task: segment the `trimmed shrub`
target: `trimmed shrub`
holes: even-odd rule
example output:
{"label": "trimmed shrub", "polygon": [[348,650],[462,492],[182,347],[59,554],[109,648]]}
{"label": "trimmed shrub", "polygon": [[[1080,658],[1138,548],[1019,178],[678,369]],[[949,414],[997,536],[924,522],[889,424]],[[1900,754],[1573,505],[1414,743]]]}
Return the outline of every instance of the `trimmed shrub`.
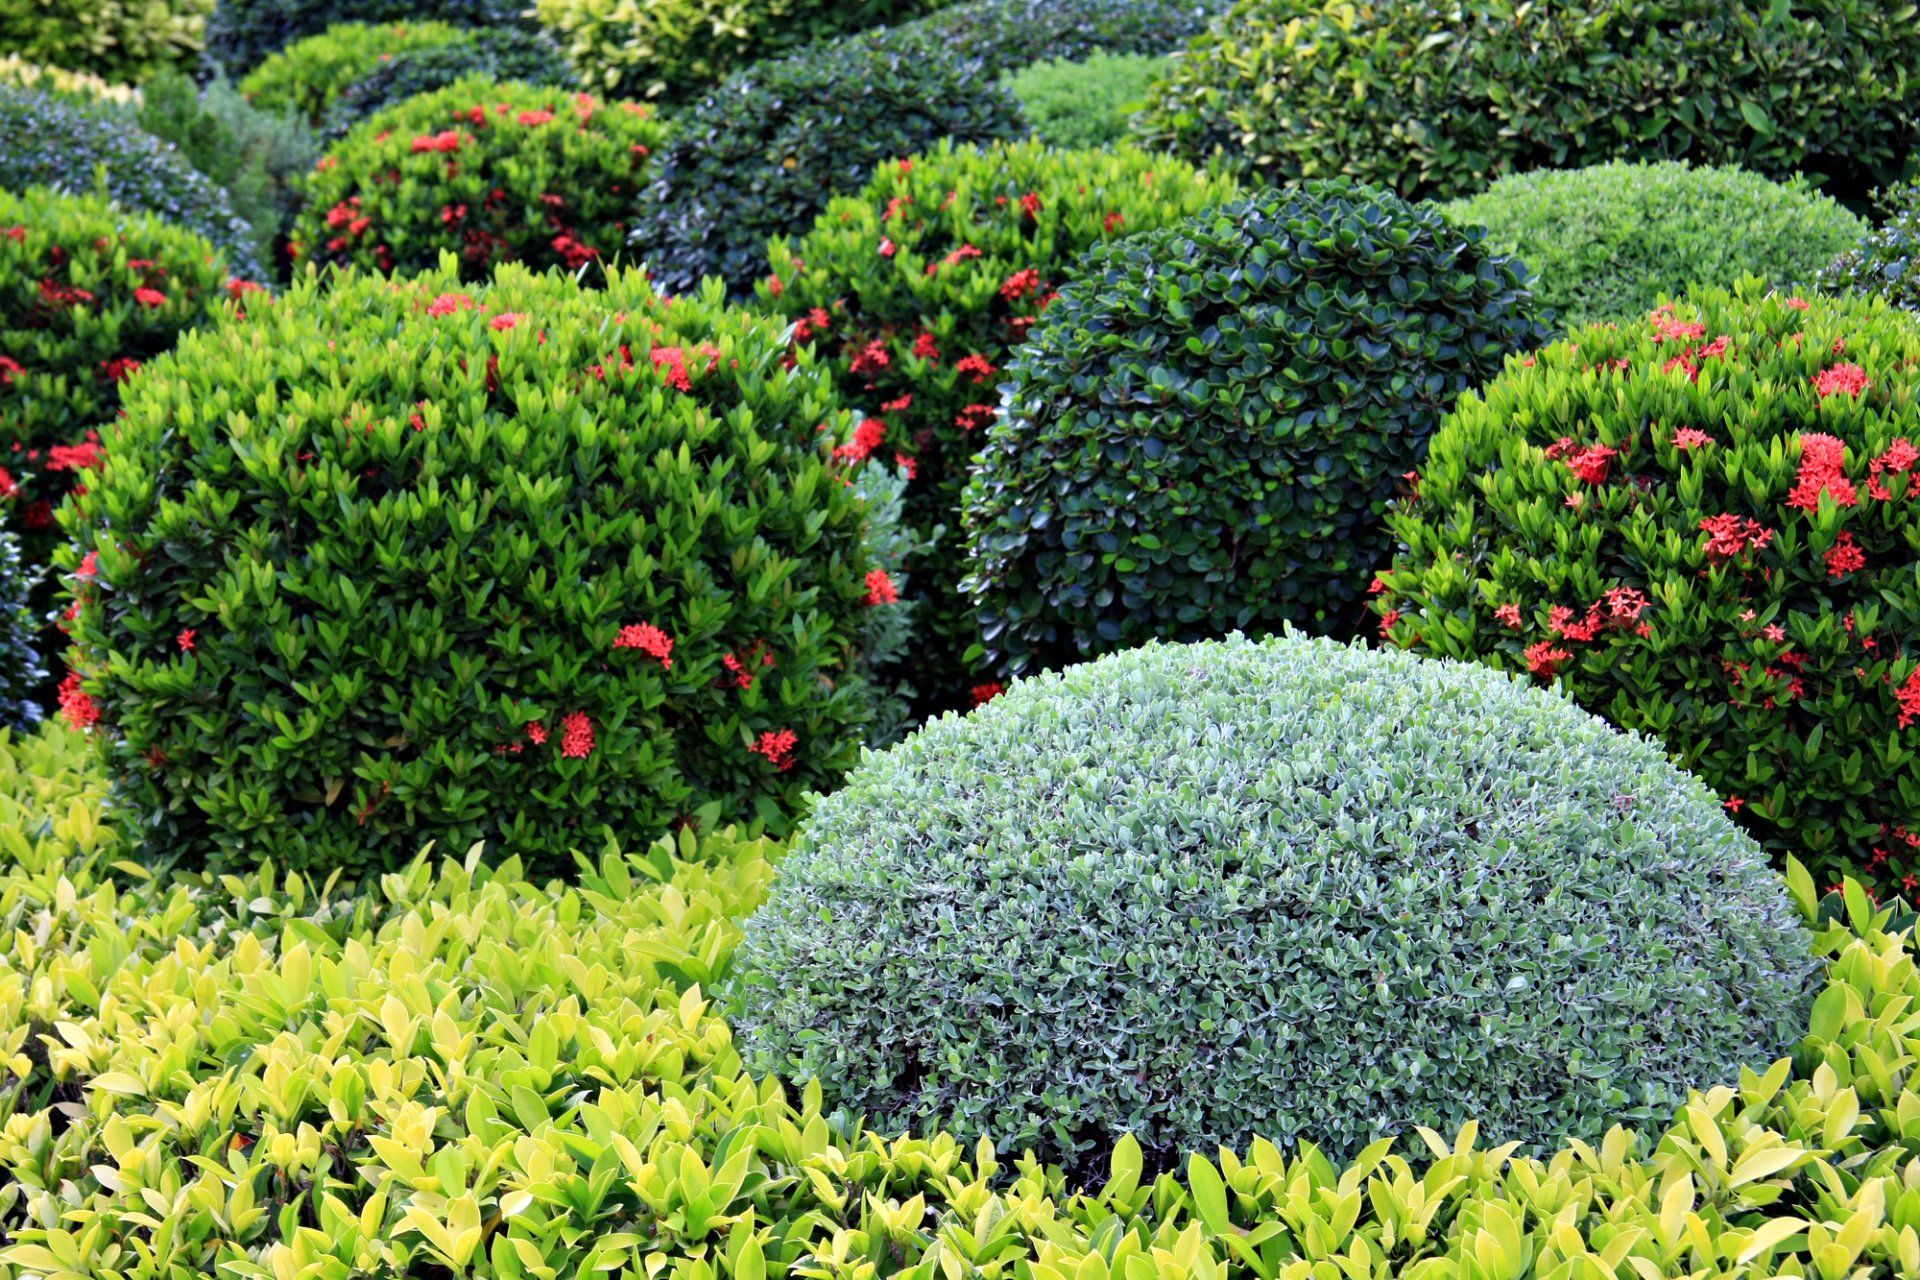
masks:
{"label": "trimmed shrub", "polygon": [[1099,1161],[1125,1133],[1162,1162],[1263,1136],[1285,1148],[1309,1141],[1338,1158],[1421,1123],[1450,1133],[1466,1123],[1535,1148],[1665,1114],[1690,1093],[1788,1049],[1807,1018],[1810,941],[1760,850],[1650,741],[1621,734],[1562,700],[1481,668],[1294,638],[1154,646],[1024,682],[968,718],[944,717],[865,765],[817,807],[744,935],[736,972],[744,1053],[751,1068],[819,1085],[830,1101],[888,1131],[944,1125],[961,1142],[984,1136],[1078,1166]]}
{"label": "trimmed shrub", "polygon": [[1003,417],[990,428],[963,502],[970,568],[961,589],[973,600],[988,657],[1015,674],[1158,638],[1199,638],[1238,629],[1272,631],[1289,621],[1352,634],[1368,572],[1388,545],[1381,515],[1455,397],[1499,370],[1506,354],[1543,338],[1521,265],[1434,211],[1369,188],[1339,181],[1261,192],[1174,226],[1094,248],[1007,366]]}
{"label": "trimmed shrub", "polygon": [[30,61],[74,71],[92,73],[118,83],[139,83],[164,67],[191,66],[199,57],[211,0],[0,0],[0,53],[17,54]]}
{"label": "trimmed shrub", "polygon": [[1142,55],[1097,53],[1082,62],[1060,60],[1038,62],[1008,76],[1007,86],[1020,102],[1037,138],[1054,146],[1088,148],[1115,146],[1128,135],[1128,118],[1143,105],[1148,88],[1167,69],[1167,58]]}
{"label": "trimmed shrub", "polygon": [[467,32],[456,42],[397,54],[340,90],[327,112],[323,128],[329,139],[338,139],[364,119],[408,99],[473,78],[560,88],[574,85],[573,73],[558,49],[546,38],[511,29]]}
{"label": "trimmed shrub", "polygon": [[240,89],[250,102],[264,110],[299,115],[318,125],[343,90],[398,54],[456,43],[464,30],[443,22],[396,22],[383,24],[341,23],[295,42],[269,56],[240,81]]}
{"label": "trimmed shrub", "polygon": [[1811,281],[1833,256],[1858,240],[1864,229],[1856,215],[1800,183],[1780,184],[1736,168],[1694,168],[1680,162],[1614,163],[1577,170],[1536,172],[1502,178],[1481,195],[1447,205],[1443,212],[1456,223],[1486,227],[1490,240],[1520,258],[1533,273],[1535,297],[1566,329],[1593,322],[1634,320],[1696,283],[1730,284],[1750,274],[1781,287]]}
{"label": "trimmed shrub", "polygon": [[539,270],[554,265],[570,271],[620,253],[637,181],[666,133],[649,106],[631,103],[606,104],[588,95],[511,83],[465,80],[378,113],[355,127],[320,159],[304,184],[308,203],[295,227],[293,252],[307,260],[409,273],[431,268],[442,252],[456,252],[468,279],[485,279],[499,262],[523,262]]}
{"label": "trimmed shrub", "polygon": [[1920,243],[1920,180],[1896,186],[1880,193],[1876,200],[1884,221],[1863,234],[1858,244],[1837,257],[1819,276],[1819,287],[1834,292],[1853,292],[1875,295],[1910,311],[1920,310],[1920,270],[1915,269],[1915,252]]}
{"label": "trimmed shrub", "polygon": [[1679,762],[1714,788],[1753,835],[1778,855],[1804,857],[1825,884],[1856,868],[1878,887],[1920,885],[1920,760],[1911,723],[1920,710],[1920,526],[1909,516],[1920,416],[1915,400],[1920,321],[1880,304],[1768,297],[1752,281],[1735,295],[1705,290],[1630,327],[1584,329],[1463,399],[1434,439],[1417,491],[1390,519],[1402,550],[1379,576],[1381,632],[1392,643],[1530,673],[1617,724],[1661,739]]}
{"label": "trimmed shrub", "polygon": [[198,865],[368,871],[398,865],[429,838],[455,850],[484,839],[556,868],[612,831],[648,839],[683,821],[753,821],[781,830],[808,791],[830,787],[856,759],[870,709],[856,642],[876,596],[861,499],[835,476],[832,452],[848,425],[826,379],[805,356],[790,370],[779,324],[721,308],[717,294],[661,301],[638,272],[613,273],[604,294],[510,264],[466,294],[452,260],[405,283],[345,272],[328,287],[311,275],[245,322],[195,334],[130,386],[122,418],[105,431],[106,461],[61,517],[95,576],[76,585],[71,718],[97,723],[145,853]]}
{"label": "trimmed shrub", "polygon": [[1540,6],[1529,0],[1408,0],[1357,4],[1344,0],[1241,0],[1177,62],[1141,119],[1146,137],[1194,159],[1218,153],[1275,184],[1343,175],[1391,188],[1406,196],[1465,197],[1505,174],[1623,159],[1732,164],[1782,180],[1804,171],[1837,195],[1858,196],[1897,175],[1920,139],[1920,9],[1872,0],[1809,0],[1796,4],[1723,4],[1700,0],[1597,0]]}
{"label": "trimmed shrub", "polygon": [[130,85],[114,83],[98,76],[28,61],[14,53],[0,58],[0,84],[32,89],[87,101],[126,104],[138,103],[140,91]]}
{"label": "trimmed shrub", "polygon": [[306,37],[343,23],[440,22],[468,28],[530,27],[523,0],[219,0],[207,23],[208,54],[212,61],[231,78],[241,79],[273,54]]}
{"label": "trimmed shrub", "polygon": [[668,291],[684,290],[706,275],[717,275],[742,293],[765,272],[767,242],[774,237],[803,234],[836,193],[859,191],[880,163],[911,157],[948,138],[963,144],[1016,138],[1026,132],[1016,101],[978,61],[954,57],[923,37],[884,32],[845,40],[736,74],[679,117],[644,193],[632,241],[656,280]]}
{"label": "trimmed shrub", "polygon": [[772,273],[759,287],[760,305],[797,320],[796,339],[810,342],[829,359],[837,383],[864,416],[855,451],[908,469],[907,516],[931,551],[914,575],[920,634],[912,651],[914,683],[938,703],[969,685],[962,656],[976,640],[971,613],[958,589],[962,566],[953,551],[969,463],[997,412],[999,371],[1070,275],[1073,263],[1087,248],[1119,236],[1175,223],[1236,194],[1232,180],[1211,178],[1179,162],[1126,147],[1114,153],[1057,151],[1029,142],[955,148],[949,142],[907,164],[884,163],[858,196],[836,198],[797,245],[779,239],[770,248]]}

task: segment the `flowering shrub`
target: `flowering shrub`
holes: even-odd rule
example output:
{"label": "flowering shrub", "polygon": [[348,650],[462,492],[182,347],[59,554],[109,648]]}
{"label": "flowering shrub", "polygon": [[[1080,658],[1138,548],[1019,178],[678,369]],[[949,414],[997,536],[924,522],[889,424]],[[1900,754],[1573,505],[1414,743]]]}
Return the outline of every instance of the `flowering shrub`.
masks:
{"label": "flowering shrub", "polygon": [[620,253],[637,180],[666,133],[650,107],[523,85],[468,79],[370,116],[326,152],[307,180],[308,205],[294,228],[294,253],[307,260],[413,273],[433,266],[442,250],[457,253],[468,279],[484,279],[497,263],[512,261],[573,271]]}
{"label": "flowering shrub", "polygon": [[1387,543],[1380,516],[1454,398],[1498,370],[1506,354],[1542,338],[1521,265],[1426,207],[1347,182],[1259,192],[1176,225],[1095,247],[1007,365],[1004,416],[989,429],[963,504],[970,574],[961,587],[975,604],[987,654],[1015,675],[1156,638],[1194,638],[1297,622],[1349,633],[1361,620],[1366,575]]}
{"label": "flowering shrub", "polygon": [[399,54],[413,50],[444,46],[458,41],[464,30],[443,22],[396,22],[381,24],[341,23],[299,40],[272,54],[240,81],[240,90],[255,106],[269,111],[298,113],[317,125],[342,90]]}
{"label": "flowering shrub", "polygon": [[1855,292],[1876,295],[1910,311],[1920,310],[1920,267],[1916,266],[1916,250],[1920,248],[1920,180],[1904,183],[1879,193],[1877,201],[1883,221],[1862,235],[1859,243],[1840,255],[1822,271],[1817,281],[1822,289],[1835,292]]}
{"label": "flowering shrub", "polygon": [[1032,124],[1035,136],[1053,146],[1084,148],[1113,146],[1127,137],[1129,118],[1144,102],[1148,87],[1166,71],[1169,60],[1163,56],[1097,53],[1083,61],[1052,60],[1035,63],[1009,75],[1006,82]]}
{"label": "flowering shrub", "polygon": [[1920,888],[1920,647],[1920,525],[1914,517],[1920,322],[1880,304],[1767,297],[1751,285],[1732,295],[1707,290],[1629,326],[1590,328],[1510,368],[1480,395],[1465,396],[1435,438],[1417,488],[1390,520],[1403,550],[1378,577],[1380,633],[1393,644],[1485,662],[1558,685],[1589,710],[1655,737],[1722,796],[1729,811],[1775,853],[1806,858],[1824,885],[1857,867],[1880,888]]}
{"label": "flowering shrub", "polygon": [[465,32],[449,43],[397,53],[342,88],[329,106],[323,128],[329,138],[339,138],[363,119],[410,98],[472,78],[557,87],[572,86],[574,77],[562,54],[549,38],[512,28]]}
{"label": "flowering shrub", "polygon": [[877,600],[862,503],[830,456],[847,426],[827,378],[804,357],[790,370],[779,324],[721,308],[717,294],[659,301],[638,272],[614,272],[604,293],[508,264],[485,286],[464,286],[452,260],[405,283],[345,272],[329,288],[311,276],[243,322],[192,335],[129,388],[123,418],[104,432],[107,460],[62,515],[79,546],[64,554],[75,607],[71,721],[97,724],[145,850],[198,863],[368,870],[407,860],[428,837],[456,850],[483,838],[556,867],[612,830],[647,840],[681,821],[753,821],[781,829],[807,791],[829,787],[855,759],[870,710],[856,642]]}
{"label": "flowering shrub", "polygon": [[1481,195],[1449,204],[1443,212],[1456,223],[1484,226],[1493,242],[1519,256],[1533,274],[1535,295],[1565,329],[1592,322],[1633,320],[1697,282],[1730,284],[1750,274],[1779,287],[1812,280],[1834,255],[1855,242],[1864,230],[1857,216],[1799,183],[1780,184],[1736,168],[1695,168],[1679,162],[1613,163],[1576,170],[1541,171],[1502,178]]}
{"label": "flowering shrub", "polygon": [[1143,123],[1148,137],[1195,159],[1216,153],[1274,183],[1344,174],[1413,196],[1469,196],[1502,175],[1540,168],[1573,168],[1613,159],[1679,159],[1743,167],[1773,178],[1818,174],[1833,192],[1856,197],[1898,174],[1920,139],[1920,8],[1874,0],[1807,0],[1789,5],[1688,0],[1599,0],[1543,5],[1527,0],[1241,0],[1178,61],[1148,107]]}
{"label": "flowering shrub", "polygon": [[495,29],[532,26],[524,15],[524,0],[219,0],[206,24],[209,58],[230,77],[241,79],[274,53],[306,37],[343,23],[440,22],[468,28]]}
{"label": "flowering shrub", "polygon": [[944,525],[946,536],[914,574],[920,635],[912,654],[923,695],[962,687],[961,657],[975,640],[970,613],[957,591],[961,566],[953,553],[968,465],[997,413],[999,372],[1063,284],[1081,252],[1108,239],[1172,224],[1234,194],[1232,181],[1209,177],[1180,162],[1126,148],[1114,153],[1056,151],[1030,142],[956,148],[949,143],[908,161],[884,163],[859,195],[834,199],[803,241],[771,245],[771,275],[758,286],[761,306],[796,320],[796,337],[827,355],[841,391],[853,397],[863,418],[848,453],[908,470],[907,510],[910,523],[928,540]]}
{"label": "flowering shrub", "polygon": [[199,56],[211,0],[0,0],[0,50],[47,66],[93,74],[118,83],[139,83],[159,70],[170,67],[190,69]]}

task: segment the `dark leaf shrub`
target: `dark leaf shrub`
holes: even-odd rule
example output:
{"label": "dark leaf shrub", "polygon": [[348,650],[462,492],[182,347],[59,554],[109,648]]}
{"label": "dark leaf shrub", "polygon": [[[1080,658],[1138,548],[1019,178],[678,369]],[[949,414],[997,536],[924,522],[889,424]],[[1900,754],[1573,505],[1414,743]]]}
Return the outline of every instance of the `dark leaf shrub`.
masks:
{"label": "dark leaf shrub", "polygon": [[1920,249],[1920,181],[1912,181],[1882,191],[1877,201],[1883,220],[1825,268],[1817,279],[1821,288],[1834,292],[1854,292],[1879,296],[1907,310],[1920,310],[1920,263],[1915,262]]}
{"label": "dark leaf shrub", "polygon": [[863,418],[852,451],[910,471],[906,511],[923,539],[944,531],[914,575],[920,641],[911,650],[917,686],[935,699],[971,686],[961,659],[975,640],[970,610],[959,592],[959,509],[971,459],[997,412],[1002,367],[1051,302],[1085,249],[1110,239],[1173,224],[1235,194],[1232,180],[1209,177],[1178,161],[1125,147],[1115,153],[1058,151],[1030,142],[981,148],[946,145],[906,163],[884,163],[859,195],[834,199],[802,241],[771,245],[771,275],[759,285],[760,306],[796,320],[796,337],[827,356],[842,392],[853,398]]}
{"label": "dark leaf shrub", "polygon": [[508,264],[487,287],[465,286],[452,262],[405,282],[346,272],[327,288],[310,276],[242,321],[191,335],[129,387],[122,418],[105,430],[106,462],[64,510],[75,611],[67,717],[96,727],[146,851],[198,864],[368,871],[409,861],[429,837],[456,851],[480,839],[554,869],[607,838],[647,839],[683,822],[747,821],[782,830],[808,791],[830,789],[855,761],[871,710],[856,643],[887,587],[867,558],[865,506],[831,457],[847,422],[824,375],[803,355],[794,367],[778,323],[722,308],[716,293],[659,301],[637,271],[612,274],[603,293]]}
{"label": "dark leaf shrub", "polygon": [[294,251],[304,260],[410,273],[432,267],[442,251],[455,252],[468,279],[484,279],[497,263],[511,261],[572,271],[620,253],[637,183],[666,132],[649,105],[603,102],[589,95],[513,83],[468,80],[403,102],[364,121],[328,150],[305,181],[307,205],[294,229]]}
{"label": "dark leaf shrub", "polygon": [[199,59],[208,14],[214,0],[0,0],[0,53],[15,54],[47,66],[95,74],[115,83],[137,84],[163,69],[190,67]]}
{"label": "dark leaf shrub", "polygon": [[718,275],[739,292],[765,274],[767,241],[775,236],[804,234],[834,194],[859,191],[882,162],[912,157],[949,138],[964,144],[1016,138],[1025,132],[1017,103],[978,59],[954,55],[927,37],[885,31],[832,43],[734,75],[678,117],[645,190],[632,242],[665,289],[684,290],[705,275]]}
{"label": "dark leaf shrub", "polygon": [[1617,724],[1659,738],[1769,850],[1808,862],[1823,886],[1856,869],[1880,888],[1920,888],[1920,595],[1920,521],[1914,520],[1920,320],[1878,303],[1767,297],[1752,283],[1735,296],[1707,290],[1628,326],[1585,328],[1463,399],[1433,440],[1417,492],[1390,520],[1402,550],[1379,576],[1380,631],[1392,643],[1532,674]]}
{"label": "dark leaf shrub", "polygon": [[1734,164],[1773,178],[1816,175],[1833,193],[1855,198],[1899,174],[1920,137],[1920,6],[1871,0],[1725,3],[1721,0],[1593,0],[1545,5],[1529,0],[1241,0],[1179,60],[1142,119],[1148,137],[1194,159],[1218,152],[1273,183],[1347,175],[1417,197],[1471,195],[1501,175],[1541,168],[1574,168],[1615,159]]}
{"label": "dark leaf shrub", "polygon": [[971,0],[903,25],[901,31],[929,38],[956,53],[979,59],[997,76],[1046,60],[1083,61],[1100,52],[1157,56],[1176,51],[1206,30],[1210,21],[1224,12],[1231,0]]}
{"label": "dark leaf shrub", "polygon": [[0,527],[0,725],[22,733],[41,723],[45,715],[39,694],[48,677],[39,649],[39,611],[35,606],[42,570],[23,564],[19,541],[11,531]]}
{"label": "dark leaf shrub", "polygon": [[381,24],[341,23],[303,38],[272,54],[238,82],[247,99],[263,110],[300,115],[313,124],[320,123],[332,103],[344,89],[396,56],[415,50],[440,47],[458,42],[465,30],[445,22],[404,20]]}
{"label": "dark leaf shrub", "polygon": [[207,53],[211,62],[233,79],[241,79],[272,55],[304,37],[316,34],[338,24],[436,21],[468,28],[491,29],[518,27],[533,29],[524,0],[219,0],[207,22]]}
{"label": "dark leaf shrub", "polygon": [[1784,1053],[1806,1031],[1812,942],[1761,852],[1651,740],[1623,734],[1560,698],[1480,667],[1298,638],[1182,645],[1156,644],[1025,682],[969,717],[945,716],[868,762],[815,808],[734,958],[741,1039],[748,1068],[805,1083],[882,1132],[933,1127],[1086,1168],[1130,1132],[1160,1164],[1263,1134],[1284,1149],[1310,1142],[1336,1160],[1419,1123],[1449,1134],[1474,1121],[1488,1140],[1541,1146],[1659,1120],[1690,1094]]}
{"label": "dark leaf shrub", "polygon": [[544,37],[511,29],[467,32],[451,43],[397,53],[341,89],[327,111],[324,130],[330,139],[338,139],[359,121],[408,99],[473,78],[564,88],[573,85],[573,74],[556,47]]}
{"label": "dark leaf shrub", "polygon": [[1197,638],[1239,629],[1273,631],[1287,620],[1347,634],[1360,622],[1366,577],[1386,545],[1382,513],[1458,395],[1498,371],[1506,354],[1543,338],[1521,265],[1426,206],[1413,206],[1378,190],[1338,181],[1261,192],[1169,227],[1096,247],[1007,364],[1004,414],[988,431],[964,500],[970,596],[989,658],[1014,674],[1158,638]]}

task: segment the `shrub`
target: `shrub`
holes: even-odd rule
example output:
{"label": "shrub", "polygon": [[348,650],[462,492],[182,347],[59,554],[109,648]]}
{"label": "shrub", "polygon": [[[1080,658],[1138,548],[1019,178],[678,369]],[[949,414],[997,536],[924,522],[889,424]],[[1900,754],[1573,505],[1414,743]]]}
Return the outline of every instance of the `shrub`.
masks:
{"label": "shrub", "polygon": [[342,89],[329,108],[323,128],[330,139],[340,138],[361,120],[408,99],[472,78],[519,82],[538,86],[569,87],[573,82],[572,72],[556,47],[546,38],[511,29],[469,32],[456,42],[396,54]]}
{"label": "shrub", "polygon": [[1009,76],[1006,82],[1032,124],[1035,136],[1054,146],[1088,148],[1113,146],[1127,137],[1127,120],[1144,101],[1148,87],[1166,69],[1167,58],[1138,55],[1098,53],[1079,63],[1060,60],[1035,63]]}
{"label": "shrub", "polygon": [[1601,0],[1544,6],[1525,0],[1242,0],[1180,60],[1142,117],[1147,137],[1193,158],[1220,152],[1274,183],[1343,175],[1389,187],[1407,196],[1469,196],[1504,174],[1622,159],[1734,164],[1776,179],[1807,171],[1837,194],[1858,195],[1897,174],[1919,139],[1920,9],[1870,0],[1811,0],[1798,4],[1716,4],[1701,0]]}
{"label": "shrub", "polygon": [[138,83],[164,67],[189,66],[199,57],[207,16],[214,4],[211,0],[0,0],[0,52],[20,55],[27,60],[69,70],[92,73],[119,83]]}
{"label": "shrub", "polygon": [[1920,322],[1877,304],[1766,298],[1752,281],[1736,295],[1706,290],[1629,328],[1587,328],[1462,400],[1435,438],[1414,500],[1392,515],[1392,531],[1404,549],[1380,575],[1382,632],[1393,643],[1534,674],[1615,723],[1659,738],[1772,851],[1806,858],[1825,883],[1858,866],[1878,884],[1920,885],[1920,767],[1907,726],[1920,708],[1919,534],[1905,512],[1920,431],[1912,366],[1920,360]]}
{"label": "shrub", "polygon": [[1167,226],[1235,194],[1231,180],[1213,179],[1177,161],[1126,148],[1114,153],[1056,151],[1032,142],[956,148],[948,143],[906,165],[884,163],[859,195],[834,199],[803,241],[771,245],[772,275],[758,287],[761,306],[799,320],[797,335],[827,355],[839,386],[854,398],[866,424],[859,448],[912,471],[906,506],[911,525],[930,543],[945,533],[915,574],[920,633],[912,650],[915,683],[938,700],[968,685],[961,657],[975,641],[971,613],[957,591],[961,566],[953,553],[968,465],[998,407],[997,374],[1088,247],[1133,232]]}
{"label": "shrub", "polygon": [[963,502],[970,569],[961,588],[975,604],[987,654],[1014,674],[1156,638],[1193,638],[1296,621],[1351,633],[1367,573],[1385,547],[1384,508],[1455,396],[1499,370],[1503,356],[1541,337],[1521,265],[1425,207],[1339,181],[1257,194],[1174,226],[1093,249],[1008,365],[1003,417],[989,429]]}
{"label": "shrub", "polygon": [[318,125],[343,90],[398,54],[458,42],[464,30],[447,23],[398,21],[384,24],[342,23],[296,41],[266,58],[240,81],[240,90],[256,107],[278,113],[295,113]]}
{"label": "shrub", "polygon": [[140,96],[139,91],[132,86],[114,83],[86,72],[78,72],[28,61],[14,53],[0,58],[0,84],[35,89],[53,94],[95,102],[130,104],[137,102]]}
{"label": "shrub", "polygon": [[650,107],[630,103],[604,104],[589,95],[470,79],[402,103],[365,120],[326,152],[305,182],[308,204],[294,228],[295,252],[313,261],[409,272],[430,268],[443,250],[458,253],[466,277],[483,280],[497,263],[511,261],[571,271],[620,251],[637,180],[666,133]]}
{"label": "shrub", "polygon": [[956,53],[981,60],[993,75],[1002,75],[1044,60],[1083,61],[1103,52],[1155,56],[1171,53],[1205,30],[1210,20],[1226,9],[1229,0],[969,0],[904,25],[902,31],[935,41]]}
{"label": "shrub", "polygon": [[705,275],[717,275],[741,292],[764,273],[768,239],[803,233],[835,193],[859,191],[880,163],[919,154],[946,137],[964,144],[1010,139],[1025,133],[1016,102],[977,61],[955,57],[922,37],[883,32],[835,43],[736,74],[679,117],[643,194],[633,242],[656,278],[668,291],[686,289]]}
{"label": "shrub", "polygon": [[39,723],[44,713],[36,695],[47,675],[37,647],[39,623],[30,601],[41,576],[37,570],[22,563],[19,541],[12,532],[0,527],[0,726],[22,731]]}
{"label": "shrub", "polygon": [[243,78],[271,55],[303,38],[342,23],[440,22],[468,28],[528,27],[523,0],[219,0],[206,26],[209,58],[231,78]]}
{"label": "shrub", "polygon": [[1920,310],[1920,273],[1914,270],[1915,245],[1920,244],[1920,180],[1896,186],[1880,193],[1877,202],[1884,221],[1863,234],[1858,244],[1839,256],[1823,270],[1818,280],[1821,288],[1835,292],[1854,292],[1875,295],[1908,310]]}
{"label": "shrub", "polygon": [[1864,227],[1849,210],[1799,184],[1779,184],[1735,168],[1693,168],[1678,162],[1648,164],[1617,162],[1578,170],[1537,172],[1503,178],[1481,195],[1446,206],[1445,214],[1456,223],[1485,226],[1492,241],[1519,257],[1533,273],[1535,296],[1567,329],[1595,321],[1636,321],[1665,299],[1680,295],[1693,283],[1731,283],[1752,274],[1781,287],[1812,280],[1834,255],[1859,239]]}
{"label": "shrub", "polygon": [[860,498],[835,477],[831,454],[845,426],[828,380],[805,359],[789,371],[778,324],[720,308],[716,296],[659,301],[638,272],[614,273],[604,294],[506,265],[488,287],[462,293],[450,255],[438,269],[402,283],[346,272],[328,289],[312,275],[246,322],[196,334],[130,386],[122,419],[106,430],[106,462],[62,516],[97,575],[76,588],[74,719],[98,722],[146,852],[199,864],[366,870],[394,864],[430,837],[458,850],[484,838],[556,866],[610,829],[644,839],[702,815],[782,827],[806,791],[831,785],[856,758],[869,709],[855,642],[874,598]]}
{"label": "shrub", "polygon": [[122,109],[109,104],[89,104],[28,89],[0,86],[0,133],[10,144],[0,150],[0,188],[17,192],[41,185],[67,192],[102,194],[132,213],[150,213],[204,237],[225,256],[234,273],[252,280],[266,277],[254,253],[254,230],[235,213],[226,193],[193,168],[177,150],[137,128]]}

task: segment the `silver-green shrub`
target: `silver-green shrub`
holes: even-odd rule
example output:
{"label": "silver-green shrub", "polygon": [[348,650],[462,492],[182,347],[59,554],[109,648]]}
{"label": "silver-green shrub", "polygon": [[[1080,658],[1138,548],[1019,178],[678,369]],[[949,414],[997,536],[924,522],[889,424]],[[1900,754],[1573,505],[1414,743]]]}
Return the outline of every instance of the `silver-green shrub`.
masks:
{"label": "silver-green shrub", "polygon": [[1654,742],[1619,732],[1556,695],[1482,668],[1287,636],[1256,643],[1237,637],[1187,646],[1156,644],[1027,681],[967,717],[946,716],[866,764],[817,808],[744,936],[734,994],[748,1064],[805,1081],[882,1129],[934,1122],[1086,1168],[1125,1130],[1165,1161],[1181,1150],[1264,1137],[1344,1155],[1419,1122],[1449,1133],[1473,1118],[1492,1141],[1595,1137],[1615,1122],[1662,1121],[1686,1094],[1774,1060],[1807,1025],[1810,942],[1759,847],[1732,824],[1706,786],[1672,766]]}

